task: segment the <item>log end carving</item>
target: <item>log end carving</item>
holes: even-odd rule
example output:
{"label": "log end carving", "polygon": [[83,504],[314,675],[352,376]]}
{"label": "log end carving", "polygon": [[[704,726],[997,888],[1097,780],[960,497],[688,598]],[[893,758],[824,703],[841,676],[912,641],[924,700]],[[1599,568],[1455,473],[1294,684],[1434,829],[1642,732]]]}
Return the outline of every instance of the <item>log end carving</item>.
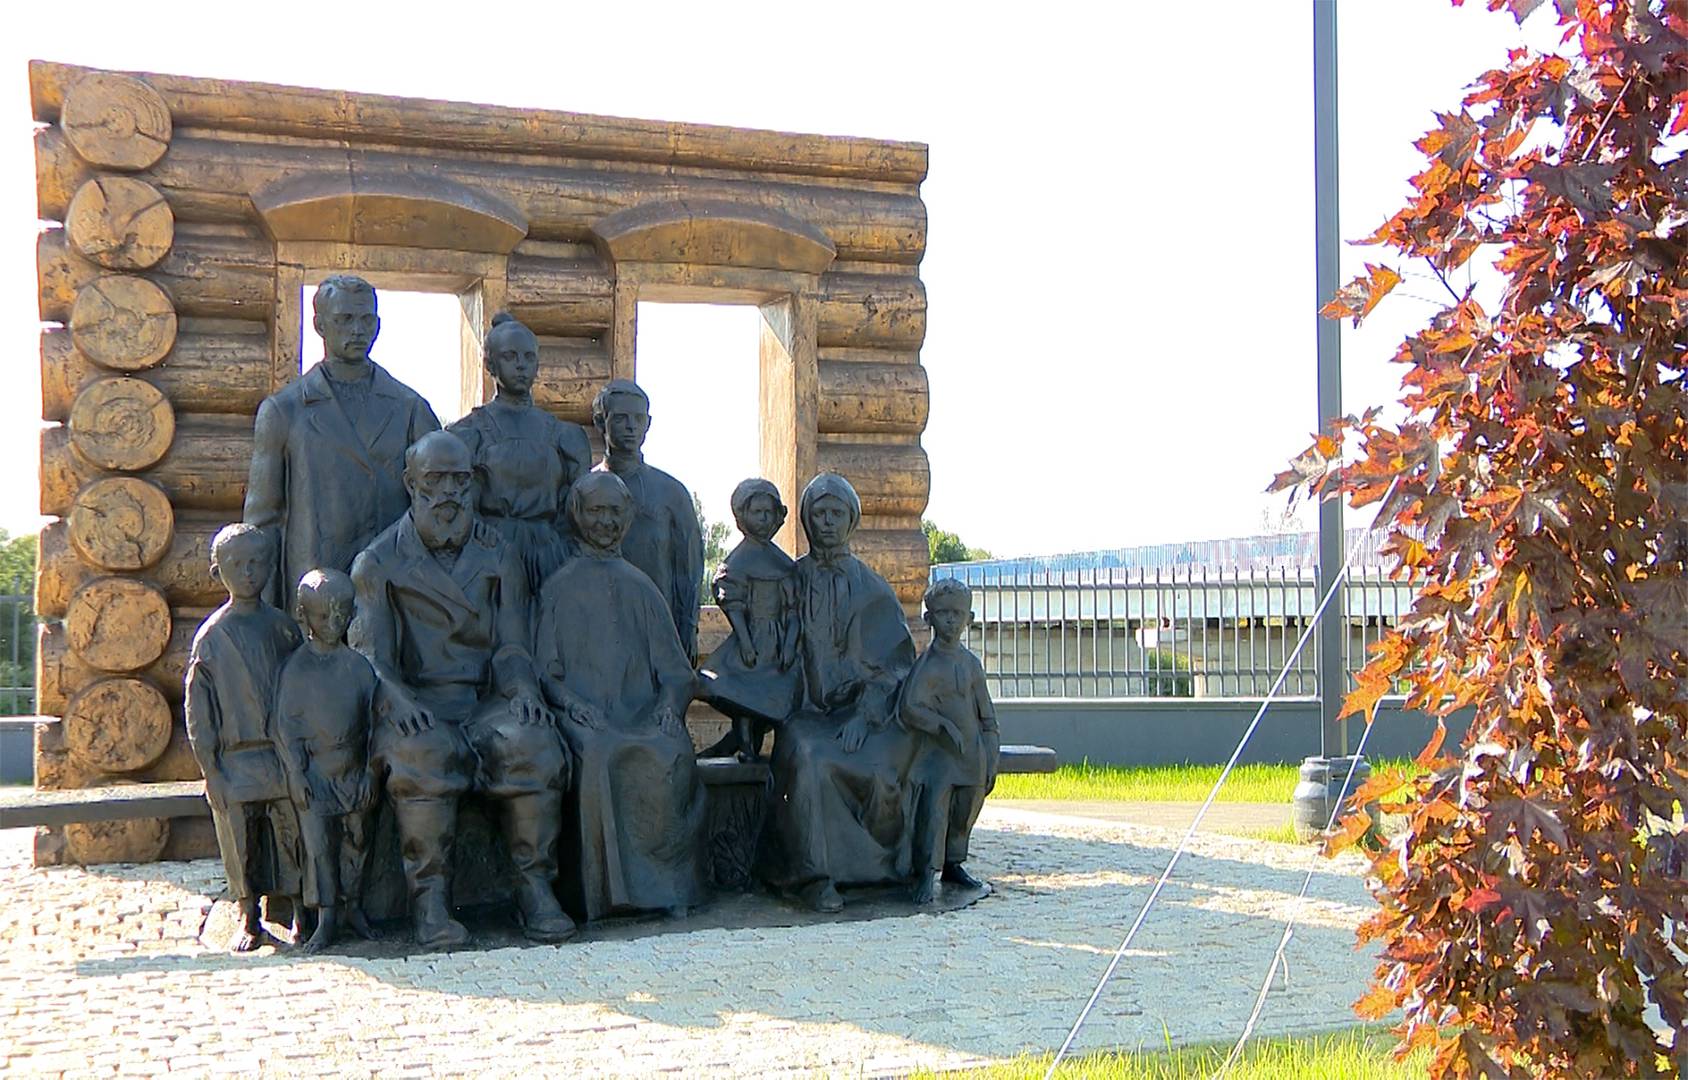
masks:
{"label": "log end carving", "polygon": [[65,854],[69,862],[84,865],[132,862],[139,863],[158,861],[169,839],[169,822],[164,819],[134,819],[70,824],[64,827]]}
{"label": "log end carving", "polygon": [[83,459],[100,468],[124,471],[143,469],[156,464],[168,451],[175,434],[175,417],[169,402],[157,387],[135,378],[113,378],[96,381],[82,390],[71,407],[69,422],[70,444]]}
{"label": "log end carving", "polygon": [[123,170],[142,170],[156,163],[166,151],[172,134],[172,119],[165,101],[152,87],[138,79],[113,73],[91,72],[80,79],[67,91],[59,121],[71,146],[84,161],[99,167]]}
{"label": "log end carving", "polygon": [[174,534],[174,514],[167,496],[157,487],[136,477],[112,477],[96,481],[79,492],[68,518],[69,539],[78,554],[91,565],[110,571],[134,571],[153,565],[170,547]]}
{"label": "log end carving", "polygon": [[93,668],[110,672],[127,672],[144,668],[163,655],[170,642],[173,619],[165,596],[157,587],[139,580],[118,577],[102,577],[86,583],[70,598],[63,625],[71,649],[81,661]]}
{"label": "log end carving", "polygon": [[74,345],[89,359],[106,367],[129,371],[145,369],[158,363],[169,353],[177,337],[177,317],[168,294],[147,279],[126,275],[110,275],[96,280],[78,291],[68,323]]}
{"label": "log end carving", "polygon": [[106,772],[131,772],[156,762],[169,746],[172,736],[172,711],[160,692],[148,683],[134,678],[107,678],[79,691],[70,701],[63,722],[65,746],[82,766]]}
{"label": "log end carving", "polygon": [[73,247],[85,257],[106,268],[128,270],[146,269],[155,265],[166,255],[174,239],[174,214],[162,194],[148,183],[131,177],[103,176],[84,182],[71,200],[65,223]]}

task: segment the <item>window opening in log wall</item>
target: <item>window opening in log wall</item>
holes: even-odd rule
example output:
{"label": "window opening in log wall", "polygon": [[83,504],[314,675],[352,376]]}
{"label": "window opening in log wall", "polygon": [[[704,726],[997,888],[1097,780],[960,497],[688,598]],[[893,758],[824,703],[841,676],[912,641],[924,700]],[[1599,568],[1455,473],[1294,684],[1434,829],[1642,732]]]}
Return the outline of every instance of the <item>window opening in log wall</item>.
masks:
{"label": "window opening in log wall", "polygon": [[645,446],[647,461],[678,478],[701,499],[706,521],[727,523],[732,544],[739,538],[730,510],[731,491],[741,480],[760,475],[759,349],[761,314],[755,306],[682,303],[639,302],[635,348],[636,379],[652,400],[652,427]]}
{"label": "window opening in log wall", "polygon": [[[427,400],[443,426],[463,416],[461,401],[462,358],[461,329],[463,318],[460,298],[448,293],[408,292],[377,287],[380,331],[370,356],[395,378],[414,389]],[[308,370],[323,358],[323,342],[314,330],[312,302],[318,282],[309,282],[302,290],[301,372]]]}

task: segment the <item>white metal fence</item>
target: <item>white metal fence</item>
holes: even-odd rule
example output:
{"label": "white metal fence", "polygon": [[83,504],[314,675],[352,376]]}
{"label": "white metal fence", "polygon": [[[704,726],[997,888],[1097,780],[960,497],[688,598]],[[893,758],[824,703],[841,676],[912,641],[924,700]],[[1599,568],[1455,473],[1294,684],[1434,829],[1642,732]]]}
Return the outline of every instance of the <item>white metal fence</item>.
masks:
{"label": "white metal fence", "polygon": [[[933,578],[955,577],[972,588],[974,620],[967,645],[982,658],[992,694],[998,697],[1121,698],[1138,697],[1260,697],[1269,689],[1318,603],[1312,571],[1304,567],[1212,567],[1068,569],[1048,570],[988,564],[952,564],[933,567]],[[1347,634],[1344,661],[1350,671],[1363,667],[1368,648],[1412,605],[1413,586],[1390,579],[1384,567],[1353,568],[1343,599]],[[1290,668],[1282,693],[1292,696],[1317,694],[1317,670],[1312,650],[1305,650]]]}

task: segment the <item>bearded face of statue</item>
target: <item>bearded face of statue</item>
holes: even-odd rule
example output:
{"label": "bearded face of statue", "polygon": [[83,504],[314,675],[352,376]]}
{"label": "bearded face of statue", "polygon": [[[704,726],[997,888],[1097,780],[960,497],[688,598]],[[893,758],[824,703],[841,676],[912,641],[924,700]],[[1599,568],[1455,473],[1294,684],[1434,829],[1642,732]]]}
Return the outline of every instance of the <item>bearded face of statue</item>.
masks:
{"label": "bearded face of statue", "polygon": [[459,549],[468,538],[474,522],[472,505],[473,489],[472,459],[467,448],[457,437],[445,432],[434,432],[426,436],[413,447],[405,471],[405,482],[411,496],[411,512],[419,535],[429,549]]}

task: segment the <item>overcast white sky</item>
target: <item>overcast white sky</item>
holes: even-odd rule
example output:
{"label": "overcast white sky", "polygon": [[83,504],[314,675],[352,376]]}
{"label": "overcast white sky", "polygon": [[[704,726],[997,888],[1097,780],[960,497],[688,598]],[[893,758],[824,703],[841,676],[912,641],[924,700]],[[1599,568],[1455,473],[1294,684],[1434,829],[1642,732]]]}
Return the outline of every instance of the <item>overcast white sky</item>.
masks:
{"label": "overcast white sky", "polygon": [[[350,4],[282,7],[186,3],[146,6],[88,1],[73,6],[21,4],[0,17],[0,348],[7,359],[0,417],[0,525],[15,532],[37,528],[38,334],[34,272],[34,183],[27,59],[617,115],[929,142],[929,251],[921,270],[931,304],[923,360],[930,373],[932,498],[927,516],[995,554],[1041,553],[1250,534],[1281,504],[1260,491],[1314,427],[1311,4],[1297,0],[1144,5],[696,4]],[[1340,8],[1343,235],[1364,236],[1398,205],[1421,158],[1410,144],[1525,32],[1539,48],[1556,40],[1550,18],[1538,14],[1521,32],[1509,17],[1431,0],[1348,0]],[[654,396],[651,458],[697,488],[721,517],[727,491],[754,466],[754,400],[730,402],[731,424],[682,378],[687,367],[727,386],[754,386],[755,320],[750,311],[663,308],[641,314],[642,375]],[[1399,375],[1385,360],[1430,304],[1396,299],[1359,332],[1344,331],[1345,402],[1351,411],[1396,397]],[[377,360],[437,355],[455,385],[456,333],[428,325],[426,312],[385,303]],[[1423,280],[1410,277],[1397,294],[1435,295]],[[1350,248],[1344,279],[1374,252]]]}

